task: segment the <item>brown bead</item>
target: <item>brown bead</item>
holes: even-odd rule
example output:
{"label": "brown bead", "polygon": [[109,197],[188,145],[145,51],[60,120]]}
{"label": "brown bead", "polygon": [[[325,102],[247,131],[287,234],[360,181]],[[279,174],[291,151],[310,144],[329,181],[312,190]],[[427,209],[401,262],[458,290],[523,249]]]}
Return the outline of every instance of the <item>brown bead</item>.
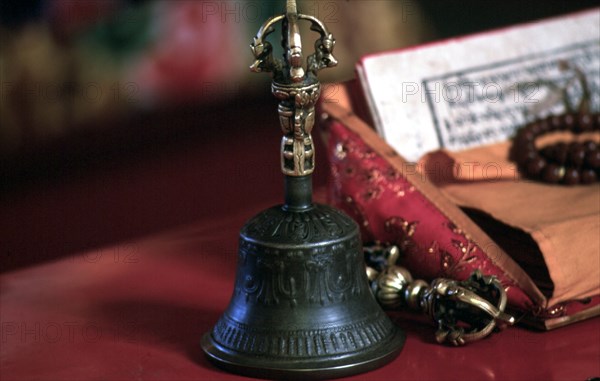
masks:
{"label": "brown bead", "polygon": [[569,145],[568,158],[568,162],[572,165],[576,167],[580,167],[583,163],[585,158],[586,152],[582,144],[578,142],[574,142]]}
{"label": "brown bead", "polygon": [[530,160],[534,159],[539,156],[538,155],[534,148],[530,148],[528,149],[522,150],[518,150],[516,154],[517,161],[522,164],[522,163],[526,163]]}
{"label": "brown bead", "polygon": [[583,113],[578,115],[578,129],[579,131],[584,132],[591,131],[593,126],[592,116],[591,115],[586,113]]}
{"label": "brown bead", "polygon": [[577,116],[573,114],[565,114],[563,117],[563,130],[576,130],[578,127],[579,122],[578,124]]}
{"label": "brown bead", "polygon": [[587,184],[595,181],[600,180],[600,144],[592,140],[588,140],[582,143],[577,141],[569,144],[562,142],[541,148],[538,153],[535,143],[537,137],[552,131],[569,131],[574,134],[600,130],[600,113],[566,113],[564,114],[554,115],[530,123],[519,130],[515,136],[511,153],[511,157],[516,160],[520,167],[529,177],[538,178],[550,183],[556,183],[560,182],[570,185],[581,183]]}
{"label": "brown bead", "polygon": [[546,165],[546,162],[542,157],[536,156],[536,158],[532,159],[529,160],[526,165],[526,171],[529,177],[537,177],[542,171]]}
{"label": "brown bead", "polygon": [[562,142],[561,142],[554,145],[553,158],[556,163],[561,164],[561,165],[566,163],[567,158],[569,150],[567,144]]}
{"label": "brown bead", "polygon": [[549,119],[541,119],[543,120],[538,120],[535,124],[535,128],[532,127],[532,131],[536,132],[536,137],[549,131],[550,129],[550,124],[548,120]]}
{"label": "brown bead", "polygon": [[579,171],[575,168],[570,167],[565,169],[563,180],[564,184],[569,185],[574,185],[578,184],[580,180],[580,176]]}
{"label": "brown bead", "polygon": [[517,135],[517,139],[526,142],[533,142],[536,136],[530,127],[534,125],[532,124],[520,130],[518,134]]}
{"label": "brown bead", "polygon": [[586,140],[583,144],[584,148],[586,151],[590,151],[594,150],[598,148],[598,144],[595,141],[591,140]]}
{"label": "brown bead", "polygon": [[595,150],[591,150],[586,152],[585,157],[585,164],[591,169],[596,169],[600,168],[600,149],[596,148]]}
{"label": "brown bead", "polygon": [[534,137],[536,137],[540,135],[544,132],[540,124],[541,121],[535,121],[527,126],[527,128],[531,133]]}
{"label": "brown bead", "polygon": [[547,182],[550,183],[556,183],[560,181],[563,176],[564,172],[564,167],[561,167],[555,164],[548,164],[544,169],[542,173],[542,179]]}
{"label": "brown bead", "polygon": [[591,169],[582,169],[581,173],[580,174],[580,180],[582,184],[589,184],[593,183],[597,181],[597,176],[595,171]]}
{"label": "brown bead", "polygon": [[541,155],[545,158],[549,160],[553,159],[554,155],[554,146],[550,145],[543,147],[540,151]]}
{"label": "brown bead", "polygon": [[515,139],[513,146],[513,150],[515,158],[518,162],[522,164],[527,162],[531,158],[533,158],[536,154],[536,150],[533,141],[528,140],[524,139]]}
{"label": "brown bead", "polygon": [[592,114],[591,118],[592,120],[592,130],[600,130],[600,113],[594,113],[596,114]]}
{"label": "brown bead", "polygon": [[550,117],[549,118],[550,131],[555,131],[563,129],[564,123],[563,124],[563,119],[561,115],[554,115]]}

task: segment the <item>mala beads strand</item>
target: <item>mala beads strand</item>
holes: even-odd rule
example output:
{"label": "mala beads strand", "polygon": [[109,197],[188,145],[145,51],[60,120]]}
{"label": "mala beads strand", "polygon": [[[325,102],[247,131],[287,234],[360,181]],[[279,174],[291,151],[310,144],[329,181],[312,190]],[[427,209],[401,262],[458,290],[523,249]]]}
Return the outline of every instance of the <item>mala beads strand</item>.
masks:
{"label": "mala beads strand", "polygon": [[569,131],[576,135],[588,132],[600,131],[600,113],[568,113],[553,116],[530,123],[518,131],[513,143],[513,155],[522,172],[529,178],[539,180],[553,184],[560,183],[566,185],[589,184],[596,182],[600,177],[600,145],[591,139],[581,143],[577,141],[569,143],[561,142],[538,149],[534,141],[539,137],[552,132],[563,131]]}

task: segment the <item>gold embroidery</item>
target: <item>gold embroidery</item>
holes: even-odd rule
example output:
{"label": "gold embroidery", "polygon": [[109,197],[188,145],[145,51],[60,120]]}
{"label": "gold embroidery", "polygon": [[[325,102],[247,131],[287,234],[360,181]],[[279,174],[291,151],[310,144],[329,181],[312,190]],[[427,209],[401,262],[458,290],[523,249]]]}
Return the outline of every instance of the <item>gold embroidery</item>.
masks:
{"label": "gold embroidery", "polygon": [[419,223],[418,221],[414,221],[410,222],[400,217],[395,216],[390,218],[385,221],[385,231],[393,233],[396,235],[395,242],[399,247],[401,251],[405,252],[408,248],[414,244],[411,237],[415,234],[416,228]]}

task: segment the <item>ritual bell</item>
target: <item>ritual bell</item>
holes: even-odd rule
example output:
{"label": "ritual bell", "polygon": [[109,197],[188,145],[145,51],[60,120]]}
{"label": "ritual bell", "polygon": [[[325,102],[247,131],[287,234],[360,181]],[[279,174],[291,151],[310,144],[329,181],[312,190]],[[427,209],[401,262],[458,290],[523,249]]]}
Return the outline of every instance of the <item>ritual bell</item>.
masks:
{"label": "ritual bell", "polygon": [[[255,72],[269,72],[273,73],[272,92],[279,101],[278,114],[284,135],[281,144],[281,167],[285,180],[285,203],[263,211],[249,220],[241,230],[239,240],[238,265],[233,294],[229,306],[211,331],[202,338],[202,349],[216,365],[226,370],[254,377],[296,379],[316,379],[340,377],[367,371],[391,361],[400,351],[405,341],[405,334],[391,322],[374,298],[366,274],[358,225],[340,210],[312,202],[312,175],[314,168],[314,149],[311,133],[315,118],[315,104],[320,94],[321,87],[316,75],[319,70],[337,65],[337,61],[332,54],[335,40],[321,21],[311,16],[298,13],[295,1],[287,0],[286,13],[269,18],[259,30],[251,46],[255,59],[250,69]],[[308,21],[312,30],[321,34],[315,45],[315,52],[304,61],[298,23],[303,20]],[[283,59],[273,57],[272,45],[265,38],[274,31],[274,25],[280,22],[283,34],[282,43],[284,51]]]}

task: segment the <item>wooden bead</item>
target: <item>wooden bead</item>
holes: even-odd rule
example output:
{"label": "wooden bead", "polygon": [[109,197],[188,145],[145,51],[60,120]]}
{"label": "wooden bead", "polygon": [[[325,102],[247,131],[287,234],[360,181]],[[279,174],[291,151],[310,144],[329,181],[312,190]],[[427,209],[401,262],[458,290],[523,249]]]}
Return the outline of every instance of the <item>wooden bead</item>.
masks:
{"label": "wooden bead", "polygon": [[580,114],[578,117],[578,129],[580,132],[584,132],[591,131],[593,127],[592,115],[588,114]]}
{"label": "wooden bead", "polygon": [[554,156],[554,146],[550,145],[543,147],[540,152],[542,156],[548,160],[552,160]]}
{"label": "wooden bead", "polygon": [[561,167],[555,164],[548,164],[544,169],[542,173],[542,179],[547,182],[550,183],[558,183],[561,179],[563,177],[564,171],[564,167]]}
{"label": "wooden bead", "polygon": [[539,176],[543,169],[545,168],[546,164],[546,160],[544,160],[544,158],[537,156],[537,157],[528,161],[526,167],[527,174],[530,176],[535,177]]}
{"label": "wooden bead", "polygon": [[541,120],[533,121],[518,131],[513,141],[511,155],[517,162],[520,168],[528,177],[537,178],[550,183],[562,183],[566,185],[587,184],[600,180],[600,144],[592,140],[588,140],[583,143],[576,141],[569,144],[562,142],[536,149],[536,138],[549,132],[556,131],[569,131],[576,135],[585,132],[600,130],[600,113],[564,113],[566,114],[553,115]]}
{"label": "wooden bead", "polygon": [[586,152],[585,157],[585,164],[591,169],[596,169],[600,168],[600,149],[596,148],[595,150],[591,150]]}
{"label": "wooden bead", "polygon": [[[548,119],[545,119],[537,121],[536,126],[536,136],[538,136],[547,132],[550,130],[550,124]],[[539,132],[537,131],[538,129],[539,131]]]}
{"label": "wooden bead", "polygon": [[535,146],[533,141],[526,140],[515,140],[514,145],[514,150],[515,156],[517,161],[521,163],[526,163],[529,159],[534,158],[537,154]]}
{"label": "wooden bead", "polygon": [[566,168],[564,173],[563,182],[567,185],[574,185],[578,184],[580,180],[580,176],[579,171],[575,168],[569,167],[571,168]]}
{"label": "wooden bead", "polygon": [[590,151],[594,150],[598,148],[598,146],[596,142],[592,140],[586,140],[583,144],[584,148],[586,151]]}
{"label": "wooden bead", "polygon": [[567,144],[562,142],[561,143],[557,143],[554,147],[553,158],[556,163],[561,164],[561,165],[566,163],[568,155],[569,150]]}
{"label": "wooden bead", "polygon": [[567,130],[573,130],[573,129],[578,127],[577,118],[576,120],[576,115],[572,114],[565,114],[563,117],[563,124],[562,129]]}
{"label": "wooden bead", "polygon": [[583,164],[585,158],[586,152],[582,144],[578,142],[574,142],[569,145],[568,154],[568,161],[572,166],[579,167]]}
{"label": "wooden bead", "polygon": [[531,126],[533,126],[534,125],[530,125],[518,132],[520,133],[517,135],[517,139],[522,141],[526,143],[529,142],[533,142],[536,136],[532,130],[531,131]]}
{"label": "wooden bead", "polygon": [[[546,132],[547,128],[547,121],[544,125],[543,122],[545,121],[537,121],[527,126],[527,127],[534,137],[536,137]],[[546,129],[544,127],[545,125]]]}
{"label": "wooden bead", "polygon": [[580,174],[580,180],[582,184],[589,184],[593,183],[597,181],[597,177],[596,172],[592,169],[583,169]]}
{"label": "wooden bead", "polygon": [[596,113],[591,116],[592,122],[592,130],[600,130],[600,113]]}
{"label": "wooden bead", "polygon": [[528,150],[523,150],[518,152],[517,160],[522,163],[524,163],[528,162],[528,161],[536,158],[540,156],[537,153],[534,149],[526,149]]}
{"label": "wooden bead", "polygon": [[550,117],[549,118],[548,123],[549,121],[550,130],[553,131],[562,130],[563,128],[563,118],[559,115],[554,115]]}

